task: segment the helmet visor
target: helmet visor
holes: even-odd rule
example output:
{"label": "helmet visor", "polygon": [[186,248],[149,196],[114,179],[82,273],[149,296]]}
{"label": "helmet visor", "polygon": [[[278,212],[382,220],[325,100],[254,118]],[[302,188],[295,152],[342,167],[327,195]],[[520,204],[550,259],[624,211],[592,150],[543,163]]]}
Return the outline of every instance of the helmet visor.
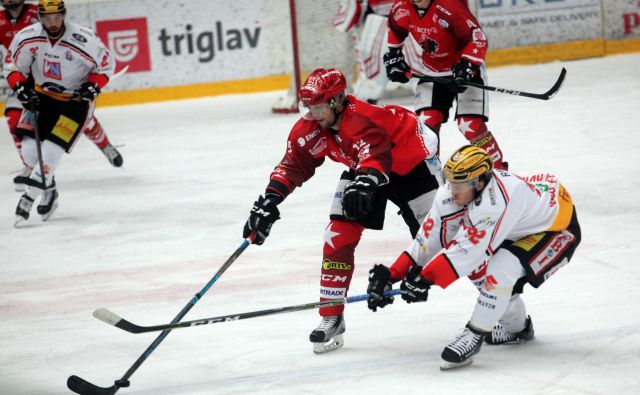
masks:
{"label": "helmet visor", "polygon": [[299,101],[298,107],[301,115],[306,119],[312,120],[322,118],[331,107],[328,103],[322,103],[310,105],[306,105],[301,101]]}
{"label": "helmet visor", "polygon": [[447,179],[447,184],[450,191],[456,193],[466,192],[477,187],[480,179],[476,178],[469,181],[461,182],[453,182]]}

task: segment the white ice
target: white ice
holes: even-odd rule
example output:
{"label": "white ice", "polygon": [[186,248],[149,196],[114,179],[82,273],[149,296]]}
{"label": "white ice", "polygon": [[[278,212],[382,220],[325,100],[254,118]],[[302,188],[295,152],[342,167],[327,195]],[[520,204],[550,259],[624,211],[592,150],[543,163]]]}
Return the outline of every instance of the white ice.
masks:
{"label": "white ice", "polygon": [[[469,368],[443,373],[438,369],[441,350],[467,321],[476,302],[475,288],[464,278],[446,290],[433,289],[428,303],[407,305],[400,300],[376,314],[367,310],[365,302],[347,305],[345,348],[320,356],[312,354],[308,334],[319,322],[317,311],[306,311],[173,331],[132,376],[130,388],[119,390],[122,394],[361,394],[384,393],[431,394],[640,394],[640,235],[640,55],[623,56],[490,70],[491,85],[537,92],[546,91],[564,65],[568,70],[567,82],[557,96],[548,102],[500,94],[491,94],[491,125],[514,172],[524,174],[540,170],[556,171],[574,197],[584,237],[572,261],[539,289],[527,288],[524,297],[536,331],[536,340],[521,346],[485,346]],[[18,197],[11,182],[20,165],[3,121],[0,136],[0,394],[66,394],[66,378],[74,373],[100,386],[110,386],[123,375],[158,334],[129,334],[92,318],[95,309],[103,306],[143,326],[169,322],[204,285],[242,241],[241,230],[252,203],[265,188],[269,172],[285,152],[285,139],[297,116],[272,116],[269,105],[277,96],[276,92],[101,109],[96,112],[114,144],[123,144],[124,168],[112,168],[93,144],[83,137],[72,155],[64,157],[57,173],[61,207],[47,223],[41,222],[34,208],[31,218],[21,230],[12,227]],[[317,301],[322,239],[329,205],[342,166],[326,162],[313,178],[281,205],[281,217],[264,246],[249,246],[184,319],[201,318]],[[368,269],[376,262],[390,264],[409,242],[409,233],[391,206],[384,231],[367,231],[356,253],[357,266],[350,295],[364,294]],[[444,154],[464,142],[452,121],[442,130]],[[410,107],[411,98],[395,100]]]}

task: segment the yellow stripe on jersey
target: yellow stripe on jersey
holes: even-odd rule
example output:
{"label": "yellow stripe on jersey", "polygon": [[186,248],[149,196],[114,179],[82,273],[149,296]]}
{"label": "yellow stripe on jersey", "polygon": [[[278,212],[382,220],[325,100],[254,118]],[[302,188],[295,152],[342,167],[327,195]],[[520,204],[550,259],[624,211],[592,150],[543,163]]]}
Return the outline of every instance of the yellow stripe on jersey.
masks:
{"label": "yellow stripe on jersey", "polygon": [[568,192],[561,183],[559,186],[558,199],[558,206],[559,204],[558,212],[551,226],[547,231],[561,231],[567,229],[571,220],[573,213],[574,207],[573,203],[572,198]]}

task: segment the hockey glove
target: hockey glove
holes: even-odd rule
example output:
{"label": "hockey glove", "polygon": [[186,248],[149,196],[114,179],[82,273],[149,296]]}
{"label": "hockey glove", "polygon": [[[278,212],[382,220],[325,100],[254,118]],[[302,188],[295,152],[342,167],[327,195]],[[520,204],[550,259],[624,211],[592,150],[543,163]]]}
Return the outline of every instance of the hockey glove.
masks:
{"label": "hockey glove", "polygon": [[407,83],[410,79],[407,75],[410,71],[410,69],[406,62],[401,49],[397,48],[390,48],[388,52],[383,55],[383,60],[386,70],[387,77],[390,81],[394,82],[403,83]]}
{"label": "hockey glove", "polygon": [[433,284],[422,276],[419,272],[423,269],[415,264],[409,271],[400,286],[401,296],[407,303],[426,302],[428,298],[428,291]]}
{"label": "hockey glove", "polygon": [[467,60],[462,60],[455,65],[452,71],[455,84],[454,85],[456,89],[457,93],[461,93],[468,89],[464,86],[459,85],[460,83],[477,81],[480,74],[480,67],[477,65],[472,63]]}
{"label": "hockey glove", "polygon": [[29,86],[22,82],[16,84],[15,88],[16,98],[21,102],[23,107],[28,110],[33,111],[37,110],[40,104],[40,99],[37,93],[33,87]]}
{"label": "hockey glove", "polygon": [[372,210],[376,186],[377,188],[378,180],[374,175],[366,174],[361,174],[356,176],[355,180],[349,182],[346,186],[342,201],[343,211],[344,215],[348,218],[355,221],[367,215]]}
{"label": "hockey glove", "polygon": [[94,101],[101,91],[98,85],[94,83],[90,82],[86,82],[81,85],[82,86],[73,93],[72,100],[79,101]]}
{"label": "hockey glove", "polygon": [[384,292],[392,289],[392,285],[394,281],[391,280],[389,268],[380,264],[376,264],[369,272],[369,282],[367,292],[369,294],[368,301],[368,308],[374,312],[376,312],[377,308],[384,308],[387,304],[392,304],[394,300],[394,296],[384,296]]}
{"label": "hockey glove", "polygon": [[243,237],[247,239],[253,232],[254,236],[253,244],[262,245],[267,237],[274,222],[281,218],[277,207],[277,203],[268,196],[266,198],[261,195],[251,209],[249,218],[244,226],[243,233]]}

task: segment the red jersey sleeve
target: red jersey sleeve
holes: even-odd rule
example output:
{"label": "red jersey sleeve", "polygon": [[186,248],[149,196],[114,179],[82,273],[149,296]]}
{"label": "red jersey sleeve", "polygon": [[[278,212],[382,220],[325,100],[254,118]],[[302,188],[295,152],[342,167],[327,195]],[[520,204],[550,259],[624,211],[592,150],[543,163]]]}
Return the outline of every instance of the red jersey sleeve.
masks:
{"label": "red jersey sleeve", "polygon": [[293,127],[287,140],[287,149],[283,158],[274,169],[270,176],[270,182],[266,190],[276,193],[285,199],[295,188],[300,186],[315,174],[315,169],[324,163],[324,157],[315,158],[306,150],[300,147],[298,143],[298,139],[307,134],[312,128],[312,123],[301,118]]}
{"label": "red jersey sleeve", "polygon": [[402,48],[404,41],[409,34],[410,14],[405,1],[401,0],[397,0],[393,5],[388,16],[388,44],[389,48]]}
{"label": "red jersey sleeve", "polygon": [[449,1],[446,8],[454,14],[450,19],[452,23],[454,33],[460,44],[461,52],[461,58],[464,58],[472,63],[479,65],[483,64],[485,60],[488,47],[488,41],[486,36],[480,26],[480,25],[467,6],[457,1]]}

